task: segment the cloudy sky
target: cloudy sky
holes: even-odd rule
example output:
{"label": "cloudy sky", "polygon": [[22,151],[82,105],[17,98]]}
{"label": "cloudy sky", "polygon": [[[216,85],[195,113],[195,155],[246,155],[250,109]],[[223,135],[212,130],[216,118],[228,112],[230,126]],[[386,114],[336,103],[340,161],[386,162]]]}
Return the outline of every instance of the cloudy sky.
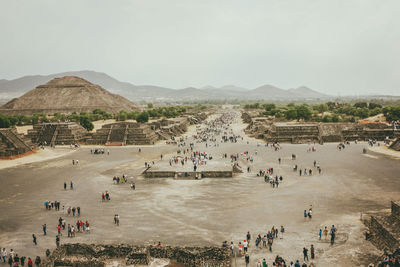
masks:
{"label": "cloudy sky", "polygon": [[259,0],[237,1],[231,0],[67,0],[0,0],[0,78],[11,79],[26,75],[45,74],[75,70],[92,70],[104,72],[122,81],[128,81],[134,84],[149,84],[177,88],[192,86],[199,87],[206,85],[222,86],[228,84],[252,88],[265,84],[272,84],[282,88],[291,88],[303,85],[330,94],[400,94],[400,0]]}

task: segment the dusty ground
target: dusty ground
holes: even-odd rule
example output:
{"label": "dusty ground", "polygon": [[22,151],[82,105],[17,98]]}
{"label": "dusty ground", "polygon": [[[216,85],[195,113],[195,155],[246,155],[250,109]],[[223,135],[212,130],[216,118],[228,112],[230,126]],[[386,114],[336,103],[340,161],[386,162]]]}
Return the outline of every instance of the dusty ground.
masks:
{"label": "dusty ground", "polygon": [[[55,247],[56,224],[60,216],[66,217],[67,223],[75,223],[77,218],[64,216],[61,212],[46,211],[43,204],[44,200],[57,200],[66,206],[80,206],[82,210],[81,220],[90,220],[91,234],[79,234],[73,239],[66,238],[64,232],[60,242],[152,244],[159,241],[173,245],[219,245],[225,240],[237,243],[244,238],[248,230],[253,234],[250,250],[251,263],[255,267],[255,261],[264,258],[271,264],[271,259],[278,254],[289,260],[302,259],[302,247],[316,246],[316,266],[361,266],[368,262],[368,258],[380,252],[363,239],[360,215],[364,211],[387,208],[390,200],[399,198],[400,186],[399,174],[400,168],[399,160],[389,156],[369,151],[367,155],[362,154],[363,143],[352,144],[343,151],[338,151],[335,144],[317,145],[317,152],[307,152],[308,145],[294,145],[284,144],[282,149],[276,152],[269,148],[257,145],[260,141],[246,137],[236,144],[228,143],[206,148],[204,144],[197,144],[195,149],[209,152],[215,157],[221,157],[222,153],[258,152],[252,165],[253,173],[243,173],[232,178],[195,180],[145,179],[140,177],[145,161],[158,161],[162,152],[166,159],[176,153],[176,145],[158,144],[154,146],[142,146],[142,152],[138,153],[138,147],[109,147],[110,155],[91,155],[87,146],[58,158],[1,169],[3,162],[0,163],[0,247],[13,248],[21,255],[43,255],[45,249]],[[274,242],[273,253],[253,248],[256,234],[267,232],[273,226],[285,225],[285,237]],[[255,175],[256,170],[273,167],[278,175],[283,175],[284,181],[276,190]],[[331,247],[327,242],[318,240],[318,229],[333,224],[338,227],[338,243]],[[321,175],[300,177],[291,170],[294,163],[303,168],[311,168],[314,160],[318,161],[323,171]],[[113,185],[112,177],[124,173],[133,178],[138,188],[133,192],[127,184]],[[304,222],[303,211],[313,204],[313,220]],[[102,203],[100,194],[106,190],[111,192],[111,201]],[[73,180],[76,189],[63,191],[63,182]],[[238,119],[232,127],[240,134],[244,126]],[[114,213],[120,215],[121,223],[118,228],[113,222]],[[48,236],[43,236],[41,226],[46,222],[48,226]],[[38,236],[38,247],[32,244],[32,232]],[[233,262],[238,266],[245,265],[242,257]],[[79,159],[79,165],[73,167],[71,159]],[[298,156],[296,162],[290,159],[292,152]],[[282,164],[278,164],[277,158],[282,157]],[[241,160],[241,166],[250,164]]]}

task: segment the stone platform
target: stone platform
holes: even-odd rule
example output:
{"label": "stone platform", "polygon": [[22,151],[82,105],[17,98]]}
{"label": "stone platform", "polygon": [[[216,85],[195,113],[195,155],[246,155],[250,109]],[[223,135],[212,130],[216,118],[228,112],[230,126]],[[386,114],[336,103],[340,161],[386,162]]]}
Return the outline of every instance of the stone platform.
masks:
{"label": "stone platform", "polygon": [[216,178],[229,178],[233,177],[233,168],[230,162],[225,162],[221,159],[211,159],[213,160],[208,160],[207,164],[200,165],[199,164],[195,172],[192,163],[188,161],[184,166],[173,163],[171,167],[168,160],[160,161],[157,162],[152,166],[143,172],[143,176],[147,178],[164,178],[187,179]]}
{"label": "stone platform", "polygon": [[395,202],[391,201],[391,211],[386,211],[378,212],[364,215],[363,222],[369,229],[372,235],[371,240],[378,248],[382,249],[386,249],[390,251],[394,251],[400,244],[400,202]]}
{"label": "stone platform", "polygon": [[28,130],[27,136],[32,142],[37,144],[58,145],[69,145],[78,143],[84,141],[86,136],[89,133],[82,126],[74,122],[53,122],[51,123],[47,123],[37,124],[33,126],[33,129]]}

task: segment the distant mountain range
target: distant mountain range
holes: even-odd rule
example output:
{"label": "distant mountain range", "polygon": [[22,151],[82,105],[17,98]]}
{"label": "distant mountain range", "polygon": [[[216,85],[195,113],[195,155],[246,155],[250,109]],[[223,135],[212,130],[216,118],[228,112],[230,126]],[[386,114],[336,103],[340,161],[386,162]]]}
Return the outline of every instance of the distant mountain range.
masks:
{"label": "distant mountain range", "polygon": [[68,76],[75,76],[80,77],[92,83],[99,85],[112,93],[118,94],[134,102],[145,101],[174,101],[219,100],[231,100],[235,99],[252,100],[299,100],[331,98],[331,96],[324,94],[303,86],[293,89],[286,90],[270,85],[264,85],[251,90],[233,85],[228,85],[221,87],[206,86],[199,88],[190,87],[182,89],[174,89],[149,85],[136,85],[126,82],[122,82],[104,73],[92,71],[73,71],[42,76],[43,75],[26,76],[12,80],[0,79],[0,99],[9,99],[18,97],[31,90],[39,85],[45,84],[54,78]]}

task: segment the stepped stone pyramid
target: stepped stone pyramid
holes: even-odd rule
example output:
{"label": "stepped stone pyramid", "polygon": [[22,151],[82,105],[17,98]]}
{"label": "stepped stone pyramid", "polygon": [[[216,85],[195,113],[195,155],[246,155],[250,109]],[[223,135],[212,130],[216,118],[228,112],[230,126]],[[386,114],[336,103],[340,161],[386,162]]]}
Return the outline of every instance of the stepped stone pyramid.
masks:
{"label": "stepped stone pyramid", "polygon": [[83,141],[88,133],[84,128],[76,123],[72,122],[61,122],[57,123],[47,123],[37,124],[33,126],[33,129],[28,130],[27,137],[31,139],[32,142],[37,144],[58,145],[66,145],[75,144]]}
{"label": "stepped stone pyramid", "polygon": [[111,113],[117,113],[122,110],[130,112],[139,110],[138,106],[125,98],[119,95],[111,93],[99,86],[91,83],[81,78],[74,76],[67,76],[60,78],[55,78],[44,85],[40,85],[18,98],[12,100],[0,108],[0,113],[7,114],[20,114],[31,115],[35,113],[53,114],[58,113],[69,114],[73,112],[91,112],[96,109],[101,109]]}
{"label": "stepped stone pyramid", "polygon": [[8,128],[0,129],[0,158],[6,158],[10,159],[16,157],[28,154],[34,152],[34,146],[28,140],[24,139],[23,134],[18,134],[16,129]]}
{"label": "stepped stone pyramid", "polygon": [[299,143],[318,141],[319,137],[319,132],[318,125],[314,124],[289,124],[277,123],[272,125],[268,132],[268,137],[265,139],[269,142],[273,142],[276,141],[280,142]]}
{"label": "stepped stone pyramid", "polygon": [[159,139],[155,132],[150,125],[137,123],[133,122],[117,122],[113,123],[104,125],[93,134],[91,138],[87,140],[87,144],[94,144],[117,145],[148,145],[153,144]]}

